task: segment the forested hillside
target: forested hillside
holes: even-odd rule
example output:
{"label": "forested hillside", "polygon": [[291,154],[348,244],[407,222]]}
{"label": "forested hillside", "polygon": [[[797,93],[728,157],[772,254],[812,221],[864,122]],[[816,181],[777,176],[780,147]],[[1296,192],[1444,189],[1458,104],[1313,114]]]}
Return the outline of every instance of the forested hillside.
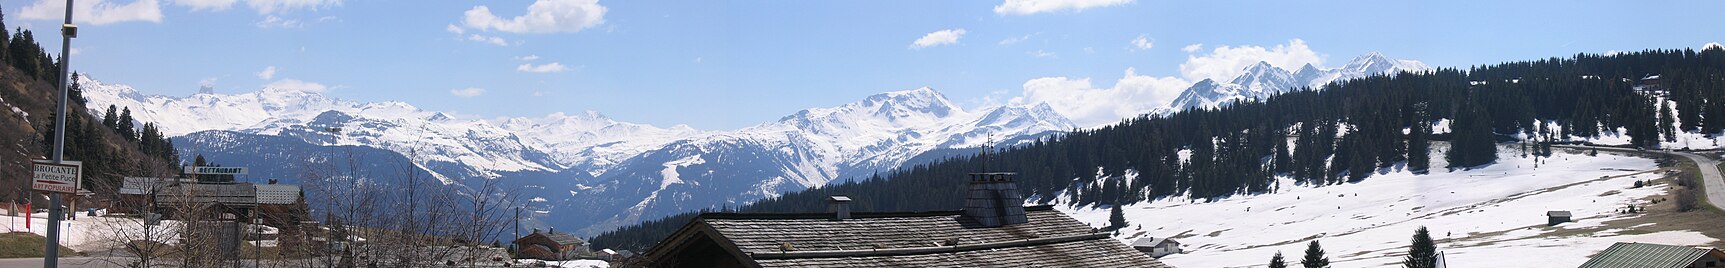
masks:
{"label": "forested hillside", "polygon": [[[1129,119],[1113,126],[1077,131],[997,153],[990,157],[961,157],[902,169],[853,182],[798,192],[735,209],[748,212],[823,212],[827,195],[850,195],[857,211],[953,210],[959,208],[964,174],[985,170],[1020,172],[1020,186],[1040,203],[1063,197],[1078,205],[1133,203],[1176,195],[1201,200],[1266,192],[1278,187],[1273,176],[1285,176],[1310,187],[1368,180],[1377,168],[1400,166],[1422,174],[1433,168],[1463,169],[1494,163],[1498,142],[1518,142],[1537,156],[1552,142],[1591,139],[1605,134],[1628,135],[1635,147],[1655,147],[1678,132],[1720,133],[1725,127],[1725,49],[1706,50],[1657,50],[1609,55],[1579,54],[1569,58],[1558,58],[1373,77],[1332,83],[1321,90],[1305,90],[1219,108]],[[687,213],[616,230],[591,239],[596,248],[645,249],[698,214]],[[1664,93],[1633,90],[1644,78],[1658,74]],[[1432,152],[1430,140],[1449,141],[1448,151]],[[1429,167],[1430,157],[1446,157],[1449,167]],[[1687,122],[1677,129],[1672,121]]]}
{"label": "forested hillside", "polygon": [[[26,30],[9,31],[0,23],[0,35],[11,37],[0,39],[0,62],[5,62],[0,68],[0,185],[9,185],[0,194],[0,201],[26,202],[36,196],[27,193],[31,159],[46,159],[52,152],[54,113],[59,96],[57,88],[60,70],[54,59],[36,40],[33,32]],[[83,162],[84,188],[101,193],[111,192],[124,176],[168,176],[179,173],[173,168],[179,160],[172,144],[154,125],[133,120],[126,107],[109,107],[110,114],[104,119],[84,112],[87,100],[82,97],[81,90],[74,86],[70,91],[66,132],[65,159]]]}

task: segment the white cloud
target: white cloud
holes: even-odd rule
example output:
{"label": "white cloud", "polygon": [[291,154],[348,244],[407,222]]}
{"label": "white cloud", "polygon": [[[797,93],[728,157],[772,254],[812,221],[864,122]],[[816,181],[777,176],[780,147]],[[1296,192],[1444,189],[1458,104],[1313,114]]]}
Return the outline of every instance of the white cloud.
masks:
{"label": "white cloud", "polygon": [[173,4],[176,5],[188,7],[193,11],[221,11],[230,8],[238,0],[173,0]]}
{"label": "white cloud", "polygon": [[1604,53],[1604,56],[1614,56],[1623,53],[1622,51],[1614,50],[1609,50]]}
{"label": "white cloud", "polygon": [[467,28],[485,30],[494,30],[513,33],[552,33],[575,32],[604,23],[603,17],[606,12],[606,8],[598,4],[598,0],[537,0],[527,8],[527,14],[510,18],[502,18],[492,13],[487,6],[476,6],[464,13],[463,23]]}
{"label": "white cloud", "polygon": [[278,70],[274,65],[268,67],[254,74],[257,76],[257,77],[264,80],[268,80],[273,78]]}
{"label": "white cloud", "polygon": [[[139,0],[124,4],[117,3],[104,0],[85,0],[76,2],[73,15],[75,23],[94,25],[100,25],[123,22],[134,21],[161,22],[163,17],[158,0]],[[22,8],[20,13],[23,19],[63,21],[66,9],[65,1],[57,0],[38,0],[33,4]]]}
{"label": "white cloud", "polygon": [[213,77],[209,77],[199,81],[199,86],[202,87],[213,87],[215,86],[218,79],[219,78]]}
{"label": "white cloud", "polygon": [[465,29],[462,28],[453,24],[448,24],[446,27],[446,31],[459,35],[465,34]]}
{"label": "white cloud", "polygon": [[477,34],[472,34],[467,37],[467,40],[472,41],[487,43],[500,46],[508,46],[509,44],[506,40],[500,37],[496,36],[489,36]]}
{"label": "white cloud", "polygon": [[256,23],[256,26],[260,28],[302,28],[305,24],[297,19],[286,19],[272,15],[270,15]]}
{"label": "white cloud", "polygon": [[563,72],[569,70],[569,68],[559,63],[552,63],[539,65],[527,64],[518,65],[517,70],[522,72],[543,73]]}
{"label": "white cloud", "polygon": [[947,29],[929,33],[914,41],[910,48],[917,49],[935,46],[944,45],[957,43],[960,38],[966,33],[965,29],[959,28],[961,29]]}
{"label": "white cloud", "polygon": [[1718,42],[1712,42],[1705,44],[1702,46],[1702,50],[1715,49],[1715,48],[1720,49],[1725,49],[1725,46]]}
{"label": "white cloud", "polygon": [[1154,44],[1153,40],[1151,40],[1144,35],[1141,35],[1136,38],[1130,41],[1135,50],[1148,50],[1153,48]]}
{"label": "white cloud", "polygon": [[453,95],[459,97],[467,98],[479,96],[485,94],[486,90],[482,88],[472,87],[467,88],[459,89],[453,89],[448,92]]}
{"label": "white cloud", "polygon": [[317,10],[322,8],[338,6],[342,4],[343,0],[245,0],[246,4],[260,14],[270,14],[280,12],[284,13],[300,9]]}
{"label": "white cloud", "polygon": [[1047,103],[1058,112],[1069,117],[1082,127],[1089,127],[1117,122],[1122,119],[1143,114],[1156,108],[1166,106],[1192,83],[1176,77],[1157,77],[1137,74],[1135,69],[1128,68],[1122,78],[1109,88],[1099,88],[1093,85],[1089,78],[1046,77],[1029,80],[1023,84],[1023,95],[1011,99],[1010,103],[1022,105],[1040,103]]}
{"label": "white cloud", "polygon": [[1315,66],[1323,66],[1323,56],[1311,50],[1303,40],[1294,39],[1285,44],[1279,44],[1270,48],[1258,46],[1242,46],[1238,47],[1220,46],[1215,48],[1207,54],[1189,56],[1186,62],[1180,65],[1181,76],[1188,80],[1195,81],[1206,79],[1225,81],[1239,75],[1246,67],[1261,61],[1267,62],[1274,66],[1286,69],[1293,70],[1309,63]]}
{"label": "white cloud", "polygon": [[1041,58],[1056,58],[1057,56],[1055,53],[1042,50],[1037,50],[1035,51],[1027,51],[1026,53],[1034,57]]}
{"label": "white cloud", "polygon": [[536,97],[541,97],[545,95],[546,94],[542,91],[534,91],[530,93],[531,96]]}
{"label": "white cloud", "polygon": [[299,91],[318,93],[328,91],[330,88],[322,84],[313,82],[309,82],[293,79],[283,79],[264,85],[264,89]]}
{"label": "white cloud", "polygon": [[522,61],[533,61],[539,59],[540,59],[540,57],[536,55],[528,55],[524,56],[520,56],[514,57],[515,60]]}
{"label": "white cloud", "polygon": [[1035,34],[1031,34],[1022,36],[1014,37],[1009,37],[998,42],[999,45],[1010,45],[1022,42],[1032,37]]}
{"label": "white cloud", "polygon": [[1203,45],[1200,43],[1195,43],[1183,47],[1181,50],[1188,53],[1194,53],[1200,50],[1201,50]]}
{"label": "white cloud", "polygon": [[1039,13],[1061,11],[1069,10],[1075,12],[1092,8],[1122,5],[1133,2],[1135,0],[1005,0],[1002,4],[998,5],[993,8],[994,13],[1001,15],[1027,15]]}
{"label": "white cloud", "polygon": [[76,56],[81,54],[82,49],[75,47],[71,48],[69,50],[70,55]]}

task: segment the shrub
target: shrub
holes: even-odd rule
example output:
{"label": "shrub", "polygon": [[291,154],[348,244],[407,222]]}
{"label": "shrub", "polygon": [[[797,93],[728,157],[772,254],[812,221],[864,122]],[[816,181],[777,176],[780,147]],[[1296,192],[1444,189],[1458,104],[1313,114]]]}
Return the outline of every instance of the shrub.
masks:
{"label": "shrub", "polygon": [[1698,206],[1698,200],[1693,191],[1688,189],[1678,189],[1674,192],[1676,200],[1676,207],[1679,212],[1685,212],[1695,210]]}

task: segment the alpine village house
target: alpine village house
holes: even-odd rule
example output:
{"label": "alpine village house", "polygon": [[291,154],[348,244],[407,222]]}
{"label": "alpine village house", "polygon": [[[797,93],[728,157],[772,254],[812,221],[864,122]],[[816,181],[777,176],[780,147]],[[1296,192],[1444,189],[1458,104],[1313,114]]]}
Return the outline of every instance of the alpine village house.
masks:
{"label": "alpine village house", "polygon": [[628,263],[625,267],[1170,267],[1048,206],[1025,206],[1011,173],[971,173],[963,209],[954,211],[851,213],[846,196],[831,196],[828,213],[703,213],[654,247]]}
{"label": "alpine village house", "polygon": [[554,228],[544,233],[535,228],[532,233],[517,239],[513,242],[518,250],[519,257],[547,260],[567,260],[590,254],[585,241],[578,237],[567,233],[557,233]]}

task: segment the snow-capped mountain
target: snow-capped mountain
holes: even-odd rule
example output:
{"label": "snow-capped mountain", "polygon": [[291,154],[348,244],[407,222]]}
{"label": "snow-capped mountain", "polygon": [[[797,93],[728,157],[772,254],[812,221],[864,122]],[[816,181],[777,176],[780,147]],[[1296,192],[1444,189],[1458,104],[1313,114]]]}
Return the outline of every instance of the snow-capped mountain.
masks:
{"label": "snow-capped mountain", "polygon": [[[667,128],[617,121],[595,112],[495,119],[424,110],[402,102],[364,103],[330,98],[317,92],[272,88],[237,94],[197,94],[185,97],[147,95],[125,85],[106,84],[82,75],[78,80],[93,107],[127,106],[140,121],[157,122],[166,134],[176,136],[215,130],[250,135],[285,137],[307,143],[294,148],[325,146],[363,146],[393,151],[447,184],[461,184],[472,178],[500,178],[517,187],[541,221],[591,234],[621,225],[696,209],[743,204],[785,192],[816,187],[844,178],[860,178],[920,159],[937,159],[930,152],[947,155],[982,146],[990,140],[1008,146],[1077,127],[1046,104],[987,107],[973,111],[956,105],[938,92],[928,88],[882,93],[840,106],[805,109],[775,121],[730,131],[701,131],[680,125]],[[279,144],[283,139],[196,139],[178,145],[185,155],[247,147],[246,141],[268,140]],[[222,159],[223,163],[249,162],[243,159]],[[253,174],[288,178],[291,174]],[[226,153],[225,157],[241,157],[246,154]]]}
{"label": "snow-capped mountain", "polygon": [[[167,135],[176,136],[204,130],[225,130],[259,134],[296,137],[317,145],[365,145],[399,152],[426,166],[459,166],[464,174],[433,174],[443,179],[453,176],[497,177],[499,172],[536,171],[556,171],[577,168],[600,171],[617,160],[660,146],[678,138],[699,133],[685,125],[663,128],[615,121],[593,112],[575,116],[554,114],[541,118],[511,118],[492,121],[442,112],[426,111],[402,102],[362,103],[331,98],[315,92],[267,87],[258,91],[236,94],[196,94],[185,98],[141,94],[129,86],[104,83],[81,75],[78,81],[92,104],[90,109],[104,109],[109,105],[130,108],[137,119],[158,124]],[[181,149],[195,151],[199,149],[182,145]]]}
{"label": "snow-capped mountain", "polygon": [[707,208],[722,204],[741,205],[760,198],[776,196],[782,192],[820,186],[844,178],[865,178],[875,172],[889,170],[931,151],[982,146],[990,140],[1011,143],[1072,129],[1076,126],[1047,105],[994,107],[968,112],[929,87],[874,95],[863,100],[835,107],[807,109],[776,121],[734,131],[715,133],[683,140],[625,161],[617,170],[597,178],[594,185],[583,185],[582,190],[571,191],[571,203],[585,204],[615,202],[618,189],[632,190],[634,198],[624,197],[619,200],[640,200],[633,203],[615,203],[607,205],[631,208],[580,231],[592,233],[679,211]]}
{"label": "snow-capped mountain", "polygon": [[1292,72],[1261,61],[1244,69],[1242,74],[1227,82],[1220,82],[1209,79],[1202,80],[1194,84],[1184,91],[1165,109],[1156,110],[1157,113],[1166,113],[1202,107],[1215,107],[1240,100],[1253,99],[1261,99],[1301,88],[1319,89],[1331,82],[1383,74],[1392,74],[1403,71],[1424,71],[1432,68],[1418,61],[1389,59],[1376,51],[1355,58],[1341,67],[1330,69],[1323,69],[1307,64]]}

